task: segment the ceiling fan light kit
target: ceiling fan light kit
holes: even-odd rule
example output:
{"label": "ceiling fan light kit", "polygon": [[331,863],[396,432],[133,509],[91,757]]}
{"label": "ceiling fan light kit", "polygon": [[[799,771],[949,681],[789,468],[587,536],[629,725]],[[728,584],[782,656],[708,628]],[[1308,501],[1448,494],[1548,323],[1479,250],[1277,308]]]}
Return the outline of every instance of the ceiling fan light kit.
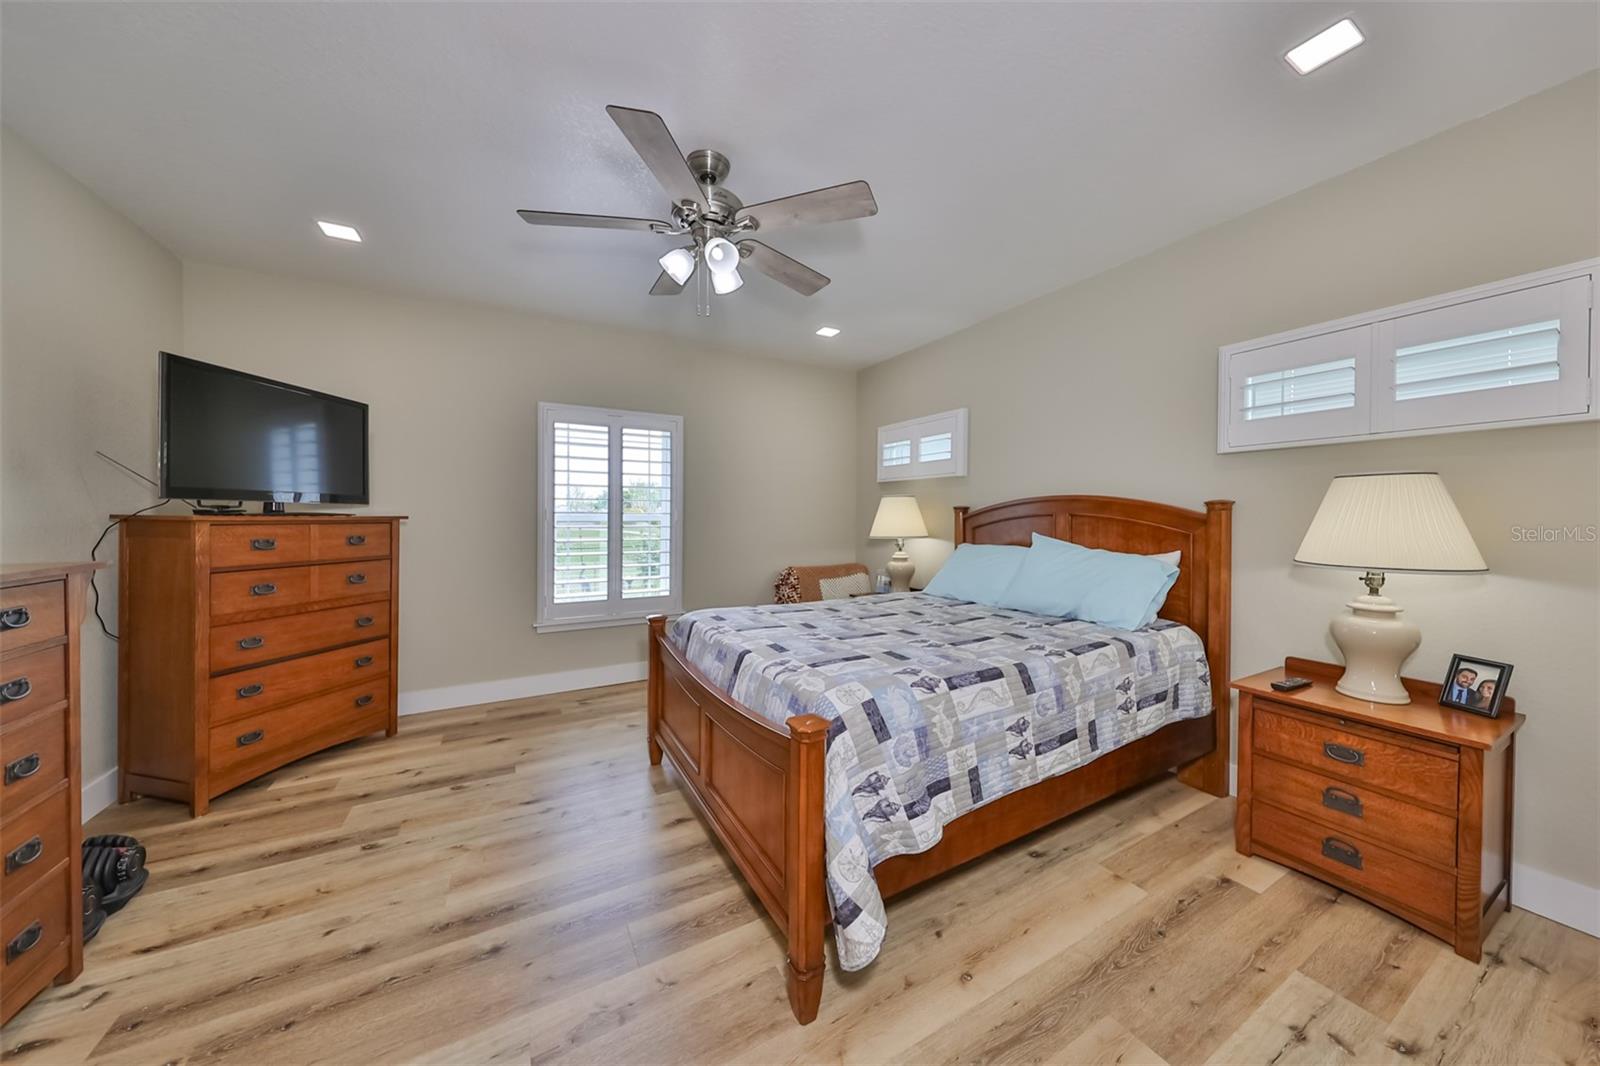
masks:
{"label": "ceiling fan light kit", "polygon": [[702,260],[707,268],[699,272],[697,310],[703,316],[710,314],[710,292],[726,296],[744,285],[738,267],[742,261],[807,297],[829,284],[829,278],[748,235],[762,229],[871,217],[879,210],[867,181],[854,181],[747,206],[723,184],[732,167],[727,155],[712,149],[698,149],[684,154],[657,113],[612,105],[605,109],[671,199],[667,220],[523,210],[517,213],[530,225],[634,230],[668,236],[688,236],[693,244],[669,251],[658,260],[662,272],[650,290],[651,295],[680,294]]}

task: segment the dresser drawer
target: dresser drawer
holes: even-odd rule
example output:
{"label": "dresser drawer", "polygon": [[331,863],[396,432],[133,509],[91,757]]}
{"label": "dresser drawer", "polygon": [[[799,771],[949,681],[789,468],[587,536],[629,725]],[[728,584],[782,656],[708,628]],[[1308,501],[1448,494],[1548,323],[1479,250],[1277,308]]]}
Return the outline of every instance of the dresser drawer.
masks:
{"label": "dresser drawer", "polygon": [[67,733],[66,709],[62,708],[27,719],[16,725],[8,725],[4,733],[0,733],[0,768],[4,769],[0,782],[0,805],[8,814],[49,790],[68,776],[66,761]]}
{"label": "dresser drawer", "polygon": [[341,562],[319,565],[313,568],[313,589],[316,600],[327,601],[348,597],[368,597],[388,594],[390,587],[390,563],[385,559]]}
{"label": "dresser drawer", "polygon": [[0,908],[7,909],[50,871],[69,858],[70,835],[69,830],[70,807],[68,787],[59,787],[57,794],[36,804],[18,817],[7,817],[0,832]]}
{"label": "dresser drawer", "polygon": [[387,601],[331,608],[267,620],[237,623],[213,628],[210,635],[210,668],[213,673],[263,663],[346,644],[389,635],[390,606]]}
{"label": "dresser drawer", "polygon": [[210,732],[210,792],[216,794],[295,759],[338,742],[385,728],[388,721],[388,679],[376,677],[371,683],[353,686],[213,727]]}
{"label": "dresser drawer", "polygon": [[225,616],[244,612],[296,606],[314,601],[312,568],[305,566],[286,567],[214,573],[211,578],[210,607],[213,616]]}
{"label": "dresser drawer", "polygon": [[266,566],[309,561],[312,556],[310,530],[305,523],[219,523],[211,527],[211,564],[214,569]]}
{"label": "dresser drawer", "polygon": [[314,557],[319,560],[334,560],[387,557],[391,554],[390,527],[386,522],[318,523],[312,530]]}
{"label": "dresser drawer", "polygon": [[63,637],[65,633],[65,583],[58,580],[0,589],[0,657],[5,657],[17,649]]}
{"label": "dresser drawer", "polygon": [[82,901],[69,901],[69,869],[67,863],[61,862],[51,869],[29,890],[14,899],[8,899],[6,908],[0,916],[0,980],[9,995],[13,987],[27,983],[65,940],[71,929],[71,903]]}
{"label": "dresser drawer", "polygon": [[1454,927],[1455,875],[1281,809],[1258,799],[1252,806],[1252,832],[1256,847],[1275,853],[1304,870],[1346,886],[1358,894],[1375,896],[1410,910],[1445,927]]}
{"label": "dresser drawer", "polygon": [[1350,782],[1270,758],[1259,758],[1253,761],[1252,792],[1256,797],[1369,840],[1390,844],[1397,850],[1450,868],[1456,863],[1456,818]]}
{"label": "dresser drawer", "polygon": [[68,649],[64,643],[31,652],[11,655],[0,661],[0,723],[17,720],[52,704],[66,700],[68,695],[67,672]]}
{"label": "dresser drawer", "polygon": [[1368,734],[1341,727],[1331,718],[1282,712],[1263,701],[1256,702],[1253,731],[1255,750],[1341,779],[1376,787],[1425,803],[1452,810],[1456,807],[1458,764],[1449,749],[1417,741],[1401,745]]}
{"label": "dresser drawer", "polygon": [[211,722],[217,723],[230,721],[372,677],[386,677],[389,669],[390,643],[386,638],[211,678],[209,690]]}

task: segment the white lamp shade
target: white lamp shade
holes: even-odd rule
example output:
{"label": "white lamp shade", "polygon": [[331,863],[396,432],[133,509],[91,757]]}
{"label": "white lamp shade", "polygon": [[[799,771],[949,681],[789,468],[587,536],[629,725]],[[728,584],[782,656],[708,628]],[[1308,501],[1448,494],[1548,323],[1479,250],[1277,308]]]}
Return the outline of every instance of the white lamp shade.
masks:
{"label": "white lamp shade", "polygon": [[919,506],[915,498],[910,496],[884,496],[880,502],[868,537],[876,539],[896,539],[910,537],[924,537],[928,535]]}
{"label": "white lamp shade", "polygon": [[680,285],[684,284],[691,275],[695,267],[695,257],[691,250],[684,248],[676,248],[668,252],[659,259],[659,263],[663,270],[675,282]]}
{"label": "white lamp shade", "polygon": [[717,295],[727,295],[739,289],[743,285],[742,278],[736,268],[725,272],[712,271],[711,278],[712,288]]}
{"label": "white lamp shade", "polygon": [[725,274],[734,271],[739,263],[740,255],[733,243],[722,237],[716,237],[706,243],[703,255],[708,266],[714,273]]}
{"label": "white lamp shade", "polygon": [[1294,558],[1296,563],[1377,571],[1442,572],[1482,572],[1488,568],[1439,474],[1408,472],[1345,475],[1334,478]]}

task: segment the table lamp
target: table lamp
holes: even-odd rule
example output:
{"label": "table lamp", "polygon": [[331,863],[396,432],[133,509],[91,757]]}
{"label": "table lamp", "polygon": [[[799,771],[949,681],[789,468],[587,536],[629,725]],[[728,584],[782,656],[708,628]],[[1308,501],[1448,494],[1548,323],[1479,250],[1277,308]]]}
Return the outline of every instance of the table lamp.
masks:
{"label": "table lamp", "polygon": [[1418,626],[1400,619],[1401,608],[1381,593],[1387,572],[1446,573],[1483,572],[1488,569],[1439,474],[1428,472],[1348,474],[1334,478],[1293,560],[1301,564],[1361,570],[1368,592],[1347,603],[1352,613],[1334,617],[1329,630],[1344,656],[1346,670],[1335,687],[1345,695],[1378,703],[1407,704],[1411,699],[1400,678],[1400,667],[1421,642]]}
{"label": "table lamp", "polygon": [[908,537],[926,537],[928,533],[915,497],[890,495],[881,498],[869,535],[873,539],[895,539],[896,550],[886,566],[893,592],[908,592],[915,567],[904,550],[904,539]]}

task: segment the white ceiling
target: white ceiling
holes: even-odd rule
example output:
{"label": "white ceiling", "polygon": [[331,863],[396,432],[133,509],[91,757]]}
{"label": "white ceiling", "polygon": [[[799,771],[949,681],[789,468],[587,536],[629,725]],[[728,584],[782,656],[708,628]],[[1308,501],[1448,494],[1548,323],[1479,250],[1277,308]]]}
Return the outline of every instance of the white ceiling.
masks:
{"label": "white ceiling", "polygon": [[[1599,66],[1598,5],[1513,3],[841,4],[7,4],[3,7],[0,98],[5,123],[184,258],[381,286],[657,330],[751,352],[850,365],[882,360]],[[698,320],[691,297],[648,297],[667,238],[647,234],[529,228],[513,212],[521,208],[661,217],[667,200],[602,109],[612,102],[661,112],[683,148],[718,147],[734,160],[728,186],[749,203],[860,177],[871,181],[881,208],[876,218],[773,233],[769,242],[831,276],[834,284],[808,300],[759,275]],[[1348,13],[1368,35],[1368,44],[1307,78],[1293,74],[1280,54]],[[313,218],[353,223],[367,239],[360,247],[322,239]],[[831,342],[811,335],[823,323],[844,330]]]}

